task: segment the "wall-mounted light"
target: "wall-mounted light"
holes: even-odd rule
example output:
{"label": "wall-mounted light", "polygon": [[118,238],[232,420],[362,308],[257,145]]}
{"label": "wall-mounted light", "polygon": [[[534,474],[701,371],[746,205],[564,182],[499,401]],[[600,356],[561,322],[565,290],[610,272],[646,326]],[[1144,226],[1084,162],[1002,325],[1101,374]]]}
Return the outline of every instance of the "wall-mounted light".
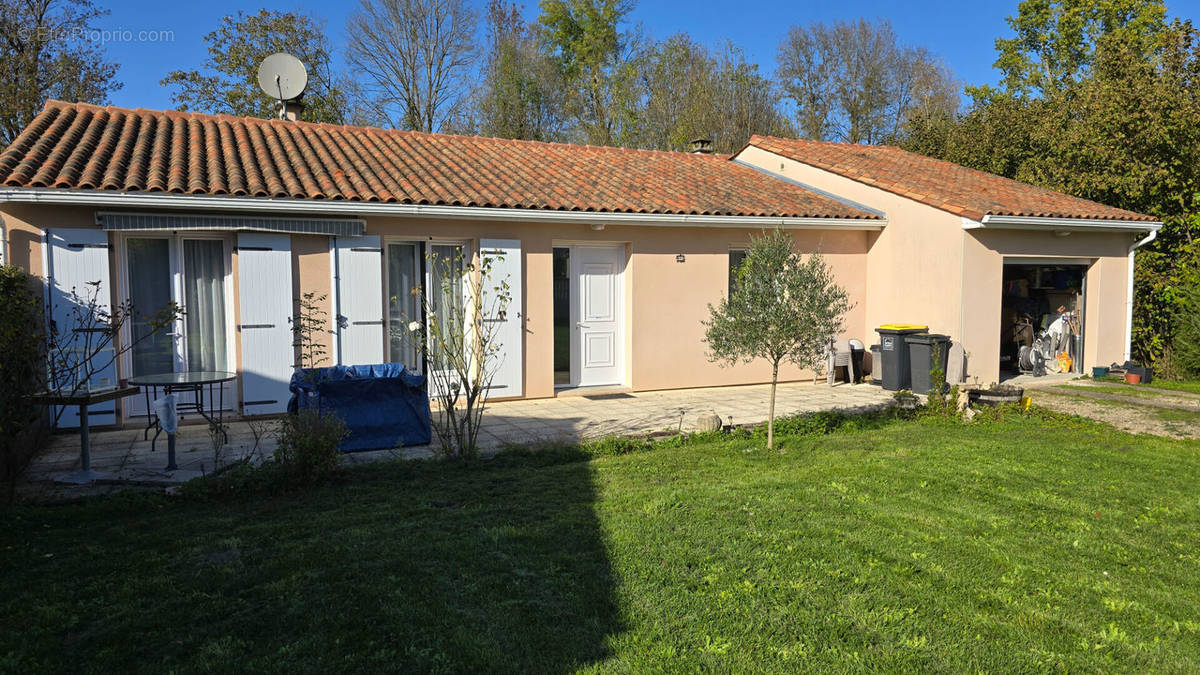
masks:
{"label": "wall-mounted light", "polygon": [[684,254],[681,253],[676,255],[675,259],[677,263],[684,263],[686,259]]}
{"label": "wall-mounted light", "polygon": [[605,228],[605,224],[601,223],[594,223],[590,225],[590,229],[594,231],[603,231]]}

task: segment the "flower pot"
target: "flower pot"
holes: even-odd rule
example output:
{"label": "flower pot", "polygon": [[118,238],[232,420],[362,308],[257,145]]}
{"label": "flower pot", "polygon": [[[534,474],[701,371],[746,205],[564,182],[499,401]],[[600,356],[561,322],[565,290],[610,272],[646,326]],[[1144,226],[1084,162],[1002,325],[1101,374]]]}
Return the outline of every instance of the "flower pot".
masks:
{"label": "flower pot", "polygon": [[1104,377],[1109,374],[1109,368],[1102,366],[1097,366],[1092,368],[1092,377],[1095,379],[1099,379]]}
{"label": "flower pot", "polygon": [[1142,375],[1136,373],[1129,372],[1125,374],[1125,382],[1129,384],[1140,384],[1142,380]]}

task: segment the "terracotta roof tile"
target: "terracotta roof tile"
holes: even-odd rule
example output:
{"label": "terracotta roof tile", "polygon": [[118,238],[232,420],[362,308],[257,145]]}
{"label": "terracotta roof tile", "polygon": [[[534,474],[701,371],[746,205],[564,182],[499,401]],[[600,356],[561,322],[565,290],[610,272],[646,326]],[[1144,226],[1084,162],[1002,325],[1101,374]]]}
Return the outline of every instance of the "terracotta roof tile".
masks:
{"label": "terracotta roof tile", "polygon": [[0,156],[0,184],[9,186],[305,199],[427,204],[572,211],[871,219],[875,216],[717,156],[506,140],[169,111],[134,110],[51,101]]}
{"label": "terracotta roof tile", "polygon": [[1156,221],[1154,217],[1116,208],[906,151],[893,146],[848,144],[759,136],[751,137],[748,145],[864,183],[964,217],[980,220],[986,215],[1078,218],[1132,221]]}

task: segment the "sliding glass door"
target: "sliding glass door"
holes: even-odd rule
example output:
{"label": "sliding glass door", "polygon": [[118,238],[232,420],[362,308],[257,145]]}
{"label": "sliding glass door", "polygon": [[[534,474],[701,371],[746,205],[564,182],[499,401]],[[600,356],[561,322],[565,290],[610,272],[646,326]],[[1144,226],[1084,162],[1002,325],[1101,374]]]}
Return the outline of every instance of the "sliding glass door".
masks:
{"label": "sliding glass door", "polygon": [[[122,366],[125,378],[185,371],[233,371],[234,367],[230,348],[230,309],[226,291],[231,272],[231,243],[223,236],[184,235],[131,235],[124,239],[122,283],[132,307],[133,318],[123,338],[134,345]],[[181,307],[184,317],[156,333],[152,332],[153,321],[172,301]],[[126,416],[146,415],[144,396],[126,398]],[[223,399],[231,405],[235,402],[234,389],[230,385]]]}
{"label": "sliding glass door", "polygon": [[139,238],[127,239],[127,285],[132,314],[130,338],[133,345],[130,376],[134,377],[174,371],[176,367],[175,337],[177,332],[174,326],[152,333],[152,325],[155,315],[167,308],[172,299],[172,269],[171,240],[167,238]]}
{"label": "sliding glass door", "polygon": [[388,331],[388,360],[393,363],[399,363],[414,371],[419,371],[421,367],[418,342],[410,326],[413,322],[424,325],[420,309],[421,271],[420,243],[394,243],[387,245]]}
{"label": "sliding glass door", "polygon": [[180,304],[185,308],[186,370],[207,372],[230,370],[227,348],[224,241],[215,239],[184,239],[182,243],[183,253],[183,300]]}
{"label": "sliding glass door", "polygon": [[[431,316],[427,319],[430,323],[437,322],[440,334],[448,337],[464,331],[462,326],[456,328],[451,322],[465,318],[463,284],[465,246],[458,244],[435,244],[430,247],[427,278],[427,285]],[[430,357],[433,362],[430,367],[445,369],[449,366],[435,351]]]}
{"label": "sliding glass door", "polygon": [[[386,245],[386,294],[388,309],[388,357],[391,362],[403,364],[411,370],[424,372],[426,367],[445,367],[435,349],[429,357],[433,363],[425,364],[418,340],[410,325],[417,322],[417,330],[428,336],[433,321],[441,331],[452,331],[451,320],[464,318],[465,286],[468,246],[457,242],[393,242]],[[421,296],[427,298],[429,314],[422,314]]]}

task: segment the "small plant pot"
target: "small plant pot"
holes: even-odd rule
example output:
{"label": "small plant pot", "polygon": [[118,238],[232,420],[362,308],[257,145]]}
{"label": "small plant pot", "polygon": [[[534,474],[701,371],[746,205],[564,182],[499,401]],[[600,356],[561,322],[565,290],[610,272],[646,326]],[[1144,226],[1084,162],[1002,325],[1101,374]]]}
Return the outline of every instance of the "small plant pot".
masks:
{"label": "small plant pot", "polygon": [[1126,383],[1131,384],[1140,384],[1142,380],[1142,376],[1139,374],[1130,372],[1125,374],[1124,378]]}
{"label": "small plant pot", "polygon": [[1105,377],[1109,374],[1109,368],[1102,366],[1098,366],[1092,368],[1092,375],[1093,379],[1099,379]]}

